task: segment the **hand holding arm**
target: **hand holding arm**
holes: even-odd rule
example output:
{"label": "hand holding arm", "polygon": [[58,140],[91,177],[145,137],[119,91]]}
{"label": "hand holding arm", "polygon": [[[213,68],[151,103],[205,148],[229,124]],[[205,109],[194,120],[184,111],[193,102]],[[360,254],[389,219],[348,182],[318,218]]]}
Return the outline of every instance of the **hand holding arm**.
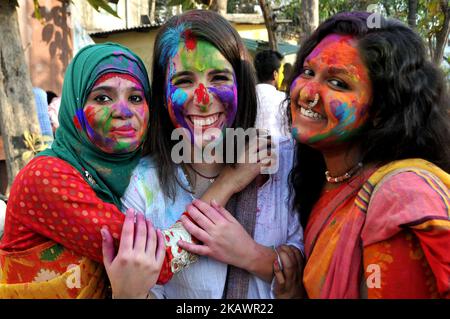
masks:
{"label": "hand holding arm", "polygon": [[265,247],[255,242],[238,221],[224,208],[213,201],[211,206],[199,200],[194,200],[187,210],[192,220],[184,216],[181,218],[184,228],[204,244],[193,244],[183,241],[179,241],[179,246],[184,249],[195,254],[209,256],[221,262],[233,265],[246,270],[252,273],[266,281],[270,282],[273,275],[273,270],[272,266],[276,256],[275,252],[271,248]]}
{"label": "hand holding arm", "polygon": [[248,144],[245,149],[245,151],[241,153],[234,167],[230,165],[226,165],[213,183],[201,198],[204,202],[209,203],[214,199],[220,206],[225,206],[231,197],[233,195],[241,191],[261,173],[261,171],[271,166],[275,165],[277,160],[276,156],[276,152],[270,151],[272,144],[270,140],[266,137],[258,136],[260,137],[255,137],[256,141]]}
{"label": "hand holding arm", "polygon": [[299,250],[294,247],[286,245],[281,245],[277,250],[281,260],[281,266],[277,260],[275,260],[274,265],[275,280],[274,293],[276,298],[281,299],[297,299],[305,297],[305,292],[303,286],[303,274],[304,260]]}
{"label": "hand holding arm", "polygon": [[156,284],[165,256],[165,251],[164,240],[161,232],[154,229],[151,222],[144,219],[144,215],[139,213],[136,217],[136,223],[134,223],[135,214],[133,209],[129,209],[123,226],[120,245],[116,256],[112,237],[106,227],[101,229],[103,254],[103,259],[106,270],[111,283],[114,298],[144,298],[148,297],[150,289]]}

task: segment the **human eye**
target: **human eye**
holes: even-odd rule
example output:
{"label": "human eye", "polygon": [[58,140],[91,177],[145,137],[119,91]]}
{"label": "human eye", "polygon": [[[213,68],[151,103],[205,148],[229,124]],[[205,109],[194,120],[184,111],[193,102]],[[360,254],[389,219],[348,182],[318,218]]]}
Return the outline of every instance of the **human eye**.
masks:
{"label": "human eye", "polygon": [[143,100],[143,99],[142,95],[134,94],[129,97],[129,101],[133,103],[138,104],[142,102]]}
{"label": "human eye", "polygon": [[212,76],[211,81],[214,83],[218,83],[227,82],[231,80],[229,76],[225,74],[216,74]]}
{"label": "human eye", "polygon": [[339,79],[333,78],[328,81],[332,87],[337,88],[339,90],[349,90],[350,88],[350,86],[344,81]]}
{"label": "human eye", "polygon": [[314,76],[315,74],[313,70],[307,67],[304,67],[302,73],[301,72],[302,77],[307,78],[315,77]]}
{"label": "human eye", "polygon": [[182,77],[180,78],[176,78],[172,80],[172,85],[179,87],[187,87],[194,83],[193,82],[192,79],[191,79],[187,77]]}
{"label": "human eye", "polygon": [[98,102],[99,104],[103,104],[107,103],[112,100],[108,95],[104,94],[99,94],[94,97],[94,101]]}

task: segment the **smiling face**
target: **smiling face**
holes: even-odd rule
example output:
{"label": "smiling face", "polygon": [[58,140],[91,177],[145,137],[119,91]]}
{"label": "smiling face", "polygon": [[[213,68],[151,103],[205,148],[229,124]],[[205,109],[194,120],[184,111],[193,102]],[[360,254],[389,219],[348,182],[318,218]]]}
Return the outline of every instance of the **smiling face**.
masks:
{"label": "smiling face", "polygon": [[[292,135],[298,141],[319,149],[337,145],[347,142],[363,127],[367,119],[369,106],[372,98],[372,91],[368,71],[362,60],[356,45],[356,41],[350,36],[331,34],[324,38],[314,49],[304,61],[303,71],[294,81],[291,86]],[[315,105],[309,110],[309,104]]]}
{"label": "smiling face", "polygon": [[212,140],[220,138],[223,129],[232,125],[236,116],[237,106],[237,84],[233,67],[219,51],[218,49],[208,42],[190,37],[188,41],[180,42],[177,53],[171,58],[168,64],[165,87],[167,104],[170,117],[175,127],[182,127],[188,129],[190,133],[190,137],[197,146],[202,147]]}
{"label": "smiling face", "polygon": [[97,81],[90,93],[83,109],[87,134],[89,138],[98,148],[107,153],[125,153],[133,151],[139,147],[145,138],[149,119],[149,112],[142,85],[136,80],[129,76],[118,75],[104,80],[101,79]]}

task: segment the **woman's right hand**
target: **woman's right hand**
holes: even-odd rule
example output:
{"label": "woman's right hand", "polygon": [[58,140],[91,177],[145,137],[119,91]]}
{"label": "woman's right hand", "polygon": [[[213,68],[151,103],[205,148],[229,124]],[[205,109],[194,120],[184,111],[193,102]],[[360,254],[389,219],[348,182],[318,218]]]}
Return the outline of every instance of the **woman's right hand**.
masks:
{"label": "woman's right hand", "polygon": [[[116,256],[112,237],[106,226],[102,228],[101,232],[103,240],[103,259],[106,271],[111,283],[113,298],[119,298],[123,299],[130,298],[148,298],[149,290],[156,284],[165,256],[165,247],[163,235],[160,230],[155,230],[152,224],[149,220],[146,221],[144,215],[140,213],[135,214],[134,210],[131,208],[126,211],[126,217],[123,225],[120,243],[118,251]],[[136,224],[134,221],[136,215]]]}

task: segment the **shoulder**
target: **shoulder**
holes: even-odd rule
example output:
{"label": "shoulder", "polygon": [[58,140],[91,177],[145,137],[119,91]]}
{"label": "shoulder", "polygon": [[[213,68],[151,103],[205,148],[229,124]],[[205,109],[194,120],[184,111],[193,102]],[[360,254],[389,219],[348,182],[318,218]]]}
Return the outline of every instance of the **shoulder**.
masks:
{"label": "shoulder", "polygon": [[375,190],[373,199],[380,198],[384,201],[388,201],[392,204],[405,205],[410,205],[410,203],[425,205],[436,208],[439,206],[445,207],[449,197],[449,190],[437,176],[430,172],[422,170],[416,170],[412,171],[406,171],[395,173],[383,179]]}
{"label": "shoulder", "polygon": [[366,244],[368,244],[389,238],[405,227],[414,223],[432,218],[448,218],[449,214],[449,192],[446,186],[431,172],[420,170],[409,171],[395,172],[381,180],[375,188],[370,199],[363,234]]}
{"label": "shoulder", "polygon": [[158,166],[153,156],[149,155],[145,155],[147,156],[142,157],[137,165],[134,170],[133,173],[134,176],[146,177],[147,176],[152,176],[156,175]]}
{"label": "shoulder", "polygon": [[46,156],[40,156],[32,159],[20,172],[15,180],[19,179],[20,180],[24,178],[37,178],[41,179],[48,178],[59,178],[65,174],[78,177],[82,179],[81,173],[77,171],[74,167],[65,161],[61,159],[56,157]]}

